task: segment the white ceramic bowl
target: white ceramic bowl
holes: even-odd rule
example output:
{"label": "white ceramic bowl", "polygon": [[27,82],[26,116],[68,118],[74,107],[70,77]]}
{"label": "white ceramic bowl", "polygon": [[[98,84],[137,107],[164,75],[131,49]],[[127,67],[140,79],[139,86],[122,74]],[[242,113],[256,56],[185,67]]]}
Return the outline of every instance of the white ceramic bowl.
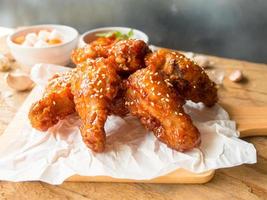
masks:
{"label": "white ceramic bowl", "polygon": [[[78,38],[78,31],[74,28],[62,25],[38,25],[36,26],[32,26],[17,30],[12,34],[8,36],[7,41],[8,46],[10,49],[11,53],[16,60],[20,63],[23,70],[29,72],[31,68],[34,64],[41,63],[48,63],[61,65],[65,65],[69,63],[70,59],[71,51],[77,46]],[[54,29],[58,31],[63,37],[63,41],[62,43],[49,46],[41,47],[26,47],[21,45],[14,42],[14,39],[19,36],[25,35],[29,33],[34,32],[41,30],[54,30]]]}
{"label": "white ceramic bowl", "polygon": [[149,42],[149,39],[147,35],[143,32],[139,30],[126,27],[104,27],[102,28],[93,29],[91,30],[86,32],[82,35],[81,36],[79,40],[79,47],[82,47],[87,44],[93,41],[97,38],[96,34],[101,33],[116,31],[120,31],[121,33],[126,34],[131,30],[133,30],[133,36],[132,38],[136,39],[140,39],[147,43]]}

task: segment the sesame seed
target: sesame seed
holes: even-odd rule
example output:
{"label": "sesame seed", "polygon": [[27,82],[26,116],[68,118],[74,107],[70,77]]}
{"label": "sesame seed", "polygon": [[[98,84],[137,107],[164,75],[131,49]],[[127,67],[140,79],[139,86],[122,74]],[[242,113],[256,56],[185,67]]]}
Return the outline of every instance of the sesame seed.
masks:
{"label": "sesame seed", "polygon": [[99,86],[102,82],[100,79],[97,83],[97,86]]}
{"label": "sesame seed", "polygon": [[167,85],[171,87],[173,87],[173,85],[171,83],[167,82]]}
{"label": "sesame seed", "polygon": [[183,116],[183,113],[179,112],[179,115],[182,116]]}

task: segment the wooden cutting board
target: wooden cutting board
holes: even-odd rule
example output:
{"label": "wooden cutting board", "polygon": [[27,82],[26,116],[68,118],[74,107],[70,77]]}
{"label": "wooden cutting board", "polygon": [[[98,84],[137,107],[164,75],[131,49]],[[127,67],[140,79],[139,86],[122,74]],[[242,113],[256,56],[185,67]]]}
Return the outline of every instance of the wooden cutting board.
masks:
{"label": "wooden cutting board", "polygon": [[[205,183],[212,179],[215,173],[215,170],[211,170],[203,173],[194,173],[187,171],[183,169],[179,169],[175,171],[166,175],[149,180],[137,180],[121,179],[117,179],[105,176],[80,176],[76,175],[69,178],[67,181],[92,182],[135,182],[158,183]],[[227,105],[223,105],[231,116],[231,118],[237,122],[237,125],[240,132],[240,137],[254,136],[259,135],[267,135],[267,107],[247,107],[244,109],[239,107],[235,107]],[[16,131],[21,129],[23,127],[25,119],[25,114],[28,113],[30,107],[32,103],[36,100],[36,96],[39,96],[37,88],[34,88],[24,102],[19,111],[10,123],[6,130],[5,130],[4,134],[11,134]]]}

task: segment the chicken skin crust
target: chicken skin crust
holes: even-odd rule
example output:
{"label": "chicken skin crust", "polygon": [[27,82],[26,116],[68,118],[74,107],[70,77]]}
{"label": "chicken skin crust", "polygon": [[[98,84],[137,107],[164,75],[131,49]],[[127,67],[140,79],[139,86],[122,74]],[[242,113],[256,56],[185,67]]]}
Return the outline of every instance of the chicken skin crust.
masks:
{"label": "chicken skin crust", "polygon": [[49,81],[42,98],[31,106],[28,116],[32,126],[33,127],[41,131],[45,131],[49,128],[56,124],[60,120],[64,119],[66,116],[71,114],[75,112],[75,105],[73,101],[73,96],[71,92],[71,88],[70,81],[73,74],[76,70],[72,70],[66,73],[58,74],[54,75]]}
{"label": "chicken skin crust", "polygon": [[185,102],[183,98],[177,94],[169,82],[165,80],[163,72],[154,72],[148,68],[144,68],[137,71],[128,78],[127,89],[125,96],[126,96],[126,104],[132,115],[137,116],[145,127],[154,132],[154,135],[162,142],[171,148],[180,151],[186,151],[198,146],[200,143],[200,134],[197,128],[193,124],[190,118],[184,111],[182,106]]}
{"label": "chicken skin crust", "polygon": [[167,79],[169,79],[171,84],[173,84],[178,91],[178,93],[186,99],[197,103],[202,102],[207,106],[213,106],[218,100],[216,84],[210,80],[208,76],[203,69],[194,62],[187,58],[183,55],[177,52],[161,49],[156,52],[147,55],[145,59],[146,66],[150,68],[153,71],[159,71],[159,70],[163,71]]}
{"label": "chicken skin crust", "polygon": [[95,60],[88,60],[82,63],[77,66],[77,71],[72,78],[71,85],[71,90],[74,96],[74,100],[76,107],[77,112],[81,118],[82,122],[80,129],[84,143],[91,149],[96,152],[100,152],[104,151],[106,138],[104,127],[109,111],[110,104],[117,94],[120,82],[120,78],[116,72],[116,66],[114,66],[114,63],[107,59],[99,58]]}

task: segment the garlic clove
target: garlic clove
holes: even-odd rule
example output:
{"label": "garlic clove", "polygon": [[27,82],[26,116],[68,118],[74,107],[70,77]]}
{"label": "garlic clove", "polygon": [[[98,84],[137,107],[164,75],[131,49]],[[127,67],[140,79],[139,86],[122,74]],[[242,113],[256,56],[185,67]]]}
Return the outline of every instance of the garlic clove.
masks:
{"label": "garlic clove", "polygon": [[208,57],[200,55],[197,55],[193,57],[193,60],[200,66],[204,68],[209,67],[210,66],[210,62],[208,58]]}
{"label": "garlic clove", "polygon": [[222,85],[223,83],[225,72],[224,70],[220,69],[216,69],[207,71],[206,72],[211,80],[217,84],[218,85]]}
{"label": "garlic clove", "polygon": [[6,55],[2,54],[0,54],[0,71],[5,72],[10,70],[11,68],[11,64],[10,60]]}
{"label": "garlic clove", "polygon": [[55,30],[52,30],[48,37],[49,40],[53,40],[56,39],[61,40],[62,38],[62,36],[60,32],[54,29]]}
{"label": "garlic clove", "polygon": [[243,78],[243,74],[241,70],[234,70],[229,76],[228,78],[232,81],[234,82],[238,82],[242,80]]}
{"label": "garlic clove", "polygon": [[183,55],[190,59],[193,60],[193,59],[195,55],[193,52],[186,52],[182,53],[185,54]]}
{"label": "garlic clove", "polygon": [[45,30],[41,30],[38,34],[38,40],[47,41],[49,37],[50,33],[49,31]]}
{"label": "garlic clove", "polygon": [[34,84],[32,80],[30,79],[29,75],[26,74],[22,72],[14,72],[12,73],[8,73],[6,76],[6,81],[9,87],[17,91],[23,91],[28,90],[32,88]]}

